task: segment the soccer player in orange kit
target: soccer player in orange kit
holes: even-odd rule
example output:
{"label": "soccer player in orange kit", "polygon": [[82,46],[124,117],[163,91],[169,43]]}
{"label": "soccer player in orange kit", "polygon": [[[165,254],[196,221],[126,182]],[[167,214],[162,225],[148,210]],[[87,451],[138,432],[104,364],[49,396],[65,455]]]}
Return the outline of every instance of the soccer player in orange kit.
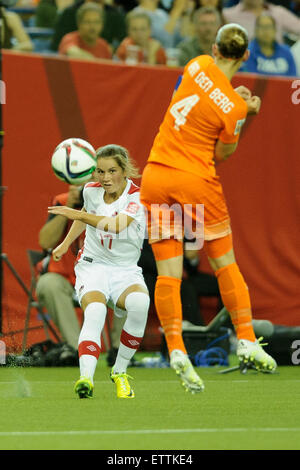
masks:
{"label": "soccer player in orange kit", "polygon": [[[195,225],[199,216],[195,208],[198,204],[204,204],[204,249],[217,279],[223,303],[229,312],[238,338],[237,355],[241,361],[249,362],[262,372],[273,372],[277,366],[275,360],[265,352],[256,338],[252,325],[251,303],[247,286],[236,262],[233,247],[230,220],[221,184],[215,170],[215,162],[225,161],[236,149],[240,132],[248,114],[258,114],[261,103],[260,98],[254,95],[245,87],[232,88],[231,80],[242,64],[249,56],[247,31],[238,24],[228,24],[219,29],[213,49],[214,58],[207,55],[198,56],[187,64],[156,137],[142,178],[141,191],[141,201],[148,211],[148,235],[156,261],[158,274],[155,290],[155,302],[157,313],[165,335],[170,357],[170,365],[181,379],[182,384],[187,391],[196,392],[204,389],[203,382],[194,369],[188,357],[182,337],[182,310],[180,296],[180,289],[183,267],[183,229],[178,233],[178,219],[172,215],[172,206],[178,203],[183,210],[192,204],[193,210],[189,217]],[[166,227],[160,218],[169,215],[170,224]],[[158,205],[161,209],[161,215],[157,209]]]}

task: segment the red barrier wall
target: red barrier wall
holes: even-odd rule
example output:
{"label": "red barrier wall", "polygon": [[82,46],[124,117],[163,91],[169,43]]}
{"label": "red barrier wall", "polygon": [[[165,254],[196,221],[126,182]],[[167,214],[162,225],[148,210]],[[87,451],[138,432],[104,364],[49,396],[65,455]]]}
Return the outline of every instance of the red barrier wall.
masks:
{"label": "red barrier wall", "polygon": [[[88,140],[96,147],[113,142],[126,146],[143,169],[151,145],[168,104],[180,70],[161,67],[133,67],[109,63],[92,63],[4,52],[3,77],[6,84],[6,103],[3,107],[4,116],[3,183],[8,189],[3,198],[3,249],[27,285],[30,284],[26,248],[38,249],[38,231],[47,218],[46,209],[54,194],[65,191],[66,186],[54,177],[50,165],[51,152],[60,141],[69,137],[80,137]],[[237,260],[249,286],[255,317],[269,319],[278,324],[300,325],[299,275],[300,271],[299,242],[299,214],[300,208],[299,173],[300,167],[298,137],[300,106],[292,103],[292,81],[287,79],[267,79],[241,75],[234,79],[234,84],[245,84],[264,99],[261,113],[246,123],[238,150],[230,160],[218,167],[230,210]],[[26,297],[5,265],[4,268],[3,332],[21,328],[26,308]]]}

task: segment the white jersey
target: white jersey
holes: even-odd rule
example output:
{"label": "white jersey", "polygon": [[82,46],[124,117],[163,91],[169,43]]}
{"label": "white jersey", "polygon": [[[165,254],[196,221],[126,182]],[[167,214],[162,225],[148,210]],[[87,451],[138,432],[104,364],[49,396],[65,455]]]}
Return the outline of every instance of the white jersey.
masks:
{"label": "white jersey", "polygon": [[77,261],[88,258],[88,261],[96,261],[107,265],[128,266],[136,265],[139,259],[145,235],[146,222],[144,208],[140,201],[140,189],[128,178],[126,187],[119,199],[109,204],[105,203],[104,198],[105,190],[101,187],[100,183],[90,183],[86,184],[83,191],[84,207],[87,212],[93,214],[101,216],[114,217],[120,214],[126,214],[134,219],[126,229],[117,234],[102,230],[97,229],[87,224],[84,245],[78,254]]}

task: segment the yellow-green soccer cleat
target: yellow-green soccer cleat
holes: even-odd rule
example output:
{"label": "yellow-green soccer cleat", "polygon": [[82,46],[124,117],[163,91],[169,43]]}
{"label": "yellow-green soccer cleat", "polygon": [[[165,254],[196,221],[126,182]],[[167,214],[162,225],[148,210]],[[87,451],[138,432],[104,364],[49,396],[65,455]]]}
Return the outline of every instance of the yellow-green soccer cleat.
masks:
{"label": "yellow-green soccer cleat", "polygon": [[202,380],[195,371],[191,362],[186,354],[179,350],[172,350],[170,357],[170,367],[175,370],[176,374],[180,377],[181,383],[184,388],[187,392],[196,393],[200,392],[204,390],[204,384]]}
{"label": "yellow-green soccer cleat", "polygon": [[81,376],[77,382],[75,384],[74,389],[75,393],[77,393],[80,399],[87,398],[92,398],[93,396],[93,391],[94,387],[92,383],[88,378]]}
{"label": "yellow-green soccer cleat", "polygon": [[114,370],[111,370],[111,372],[110,376],[112,381],[116,384],[117,390],[117,397],[119,398],[123,398],[127,399],[130,398],[134,398],[135,396],[134,392],[130,385],[128,381],[128,378],[133,379],[128,374],[124,373],[117,374],[112,371]]}
{"label": "yellow-green soccer cleat", "polygon": [[251,365],[257,370],[261,372],[268,373],[273,373],[276,369],[277,365],[275,360],[268,354],[263,350],[262,346],[267,345],[260,342],[264,339],[262,337],[254,342],[242,339],[238,341],[237,351],[237,355],[241,363]]}

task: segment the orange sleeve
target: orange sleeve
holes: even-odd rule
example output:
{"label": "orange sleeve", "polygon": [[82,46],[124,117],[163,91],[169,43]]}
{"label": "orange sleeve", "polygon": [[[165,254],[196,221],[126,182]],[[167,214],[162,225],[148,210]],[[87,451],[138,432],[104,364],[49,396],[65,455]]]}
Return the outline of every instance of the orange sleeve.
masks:
{"label": "orange sleeve", "polygon": [[247,106],[245,102],[245,106],[241,105],[236,109],[232,110],[229,114],[225,116],[224,123],[224,127],[221,132],[219,136],[219,140],[226,144],[236,143],[238,141],[241,130],[247,116]]}

